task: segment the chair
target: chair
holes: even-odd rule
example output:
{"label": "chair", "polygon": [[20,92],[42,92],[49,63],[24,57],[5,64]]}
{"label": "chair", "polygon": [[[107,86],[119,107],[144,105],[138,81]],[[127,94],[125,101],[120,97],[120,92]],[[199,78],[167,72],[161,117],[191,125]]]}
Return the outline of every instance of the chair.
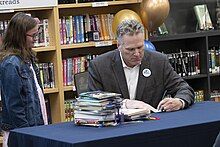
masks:
{"label": "chair", "polygon": [[75,85],[77,96],[79,96],[79,94],[83,92],[87,92],[88,90],[88,73],[87,71],[85,72],[81,72],[74,75],[74,79]]}

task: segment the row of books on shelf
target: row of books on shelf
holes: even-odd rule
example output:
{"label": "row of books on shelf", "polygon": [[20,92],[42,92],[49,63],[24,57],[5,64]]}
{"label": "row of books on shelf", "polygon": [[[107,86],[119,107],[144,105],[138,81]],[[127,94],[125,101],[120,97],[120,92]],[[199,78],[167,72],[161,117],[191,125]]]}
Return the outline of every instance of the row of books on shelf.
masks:
{"label": "row of books on shelf", "polygon": [[[211,96],[210,100],[213,101],[220,102],[220,90],[212,90],[210,96]],[[195,91],[195,102],[199,102],[204,101],[204,90],[199,90]]]}
{"label": "row of books on shelf", "polygon": [[[204,90],[196,90],[195,93],[195,102],[199,102],[204,101]],[[172,96],[168,94],[169,95],[165,95],[166,98],[172,98]]]}
{"label": "row of books on shelf", "polygon": [[113,40],[116,38],[115,37],[112,31],[112,28],[113,14],[105,14],[93,15],[85,14],[87,15],[67,16],[63,16],[63,17],[59,19],[60,33],[60,43],[62,44],[66,44],[81,43],[91,41],[109,40]]}
{"label": "row of books on shelf", "polygon": [[49,95],[46,95],[44,96],[45,100],[45,104],[46,108],[47,112],[46,110],[48,119],[48,124],[52,124],[52,118],[51,113],[50,100],[48,96]]}
{"label": "row of books on shelf", "polygon": [[195,93],[195,102],[199,102],[204,101],[204,90],[196,90]]}
{"label": "row of books on shelf", "polygon": [[68,99],[70,100],[66,100],[64,101],[64,105],[65,109],[64,107],[65,111],[65,121],[67,122],[75,120],[74,119],[74,105],[75,99]]}
{"label": "row of books on shelf", "polygon": [[88,55],[86,56],[75,57],[64,59],[62,61],[62,65],[63,81],[63,85],[66,86],[74,85],[74,74],[86,71],[89,65],[89,61],[95,58],[98,55]]}
{"label": "row of books on shelf", "polygon": [[[41,47],[48,46],[49,44],[49,39],[48,24],[48,19],[43,19],[41,20],[40,20],[38,32],[38,34],[35,39],[34,46],[37,47]],[[0,43],[1,41],[3,36],[7,28],[9,21],[10,20],[0,20]]]}
{"label": "row of books on shelf", "polygon": [[181,76],[190,76],[195,75],[200,73],[199,56],[199,52],[197,51],[181,52],[180,50],[180,53],[175,53],[167,54],[169,61],[172,66],[177,73],[178,74]]}
{"label": "row of books on shelf", "polygon": [[209,72],[212,73],[219,73],[220,71],[220,47],[218,46],[216,47],[211,47],[209,51],[208,50],[209,58]]}
{"label": "row of books on shelf", "polygon": [[54,88],[55,86],[55,81],[54,68],[54,64],[49,62],[47,63],[38,63],[37,65],[39,69],[41,83],[42,83],[44,89],[49,88]]}
{"label": "row of books on shelf", "polygon": [[[198,74],[200,74],[200,62],[199,51],[195,51],[181,52],[180,50],[180,53],[175,53],[167,54],[169,61],[171,65],[177,73],[181,76],[190,76]],[[63,85],[66,86],[74,85],[74,74],[86,71],[89,65],[89,61],[93,59],[99,55],[88,55],[86,56],[74,57],[65,59],[64,58],[62,62],[63,68]],[[220,71],[220,50],[215,50],[211,49],[213,50],[209,50],[210,70],[211,73],[215,73]]]}
{"label": "row of books on shelf", "polygon": [[218,102],[220,102],[220,90],[213,90],[210,95],[211,95],[211,100]]}
{"label": "row of books on shelf", "polygon": [[48,46],[49,44],[49,38],[48,23],[48,19],[44,19],[39,21],[41,22],[37,25],[39,26],[38,31],[38,35],[36,37],[34,44],[35,47],[39,47]]}
{"label": "row of books on shelf", "polygon": [[8,25],[9,21],[10,20],[0,20],[0,44],[2,42],[2,38]]}
{"label": "row of books on shelf", "polygon": [[67,4],[76,3],[76,0],[58,0],[58,4]]}

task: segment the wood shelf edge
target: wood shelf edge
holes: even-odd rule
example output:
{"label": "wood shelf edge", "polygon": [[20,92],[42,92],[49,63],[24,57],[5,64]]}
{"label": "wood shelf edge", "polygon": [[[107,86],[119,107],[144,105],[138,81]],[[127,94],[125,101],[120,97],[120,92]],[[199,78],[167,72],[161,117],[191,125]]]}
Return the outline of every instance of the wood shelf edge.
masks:
{"label": "wood shelf edge", "polygon": [[[89,3],[81,3],[67,4],[59,4],[58,7],[59,9],[72,8],[79,8],[88,7],[92,7],[92,3],[91,2]],[[138,1],[105,1],[108,2],[108,6],[120,5],[131,4],[137,4],[141,2]]]}
{"label": "wood shelf edge", "polygon": [[0,136],[0,144],[3,144],[3,136]]}
{"label": "wood shelf edge", "polygon": [[36,52],[52,51],[55,51],[56,50],[55,46],[47,46],[45,47],[37,47],[32,49]]}
{"label": "wood shelf edge", "polygon": [[43,89],[44,93],[44,94],[57,93],[59,92],[58,88],[46,88],[48,89]]}
{"label": "wood shelf edge", "polygon": [[76,90],[75,86],[65,86],[63,87],[64,91],[76,91]]}
{"label": "wood shelf edge", "polygon": [[[82,48],[91,47],[95,47],[95,42],[85,42],[83,43],[71,44],[61,45],[61,49],[64,50],[62,49],[67,49]],[[106,41],[112,41],[112,45],[118,44],[117,43],[117,41],[115,40],[103,40]],[[100,42],[102,42],[101,40]]]}

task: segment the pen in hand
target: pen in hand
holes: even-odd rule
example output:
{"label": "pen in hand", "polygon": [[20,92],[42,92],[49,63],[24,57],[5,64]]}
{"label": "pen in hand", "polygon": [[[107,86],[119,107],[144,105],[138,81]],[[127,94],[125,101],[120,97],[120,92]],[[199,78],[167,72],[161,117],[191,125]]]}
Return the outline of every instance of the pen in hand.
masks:
{"label": "pen in hand", "polygon": [[[158,110],[161,112],[165,112],[166,110],[165,111],[163,107],[162,109],[160,104],[158,107]],[[167,90],[165,90],[161,99],[161,101],[164,99],[167,93]]]}

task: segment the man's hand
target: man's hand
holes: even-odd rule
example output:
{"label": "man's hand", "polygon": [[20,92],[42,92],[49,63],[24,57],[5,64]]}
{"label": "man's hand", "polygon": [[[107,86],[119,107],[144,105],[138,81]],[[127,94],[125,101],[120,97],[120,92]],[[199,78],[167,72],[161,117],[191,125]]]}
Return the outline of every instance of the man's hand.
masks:
{"label": "man's hand", "polygon": [[176,111],[182,109],[184,105],[182,101],[178,98],[166,98],[161,101],[160,102],[158,105],[157,109],[160,110],[169,112],[174,111]]}

